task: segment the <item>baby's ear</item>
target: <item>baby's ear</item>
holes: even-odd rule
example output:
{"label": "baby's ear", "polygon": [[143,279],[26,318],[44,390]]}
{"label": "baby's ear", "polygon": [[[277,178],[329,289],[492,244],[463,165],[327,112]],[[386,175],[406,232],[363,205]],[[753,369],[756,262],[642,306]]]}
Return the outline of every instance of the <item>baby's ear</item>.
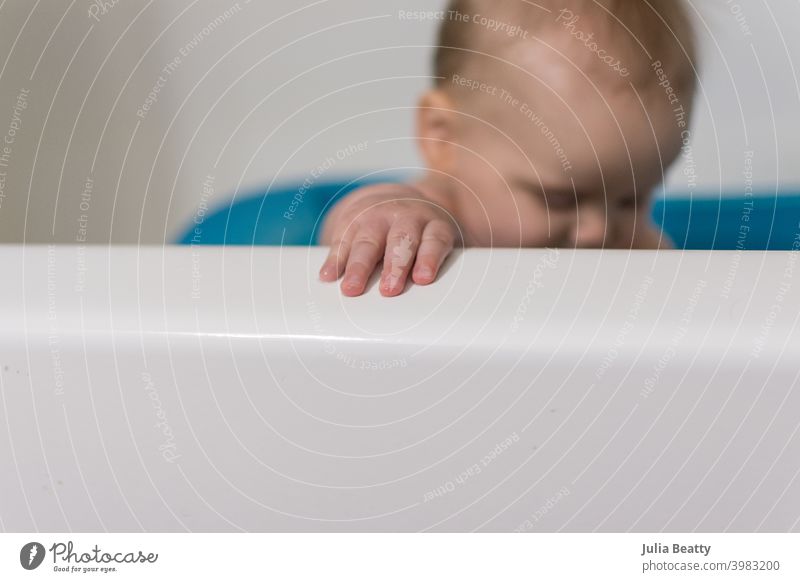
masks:
{"label": "baby's ear", "polygon": [[439,90],[432,90],[427,92],[420,98],[417,116],[417,131],[419,146],[425,162],[428,168],[450,175],[454,169],[456,158],[456,133],[458,118],[453,99],[446,92]]}

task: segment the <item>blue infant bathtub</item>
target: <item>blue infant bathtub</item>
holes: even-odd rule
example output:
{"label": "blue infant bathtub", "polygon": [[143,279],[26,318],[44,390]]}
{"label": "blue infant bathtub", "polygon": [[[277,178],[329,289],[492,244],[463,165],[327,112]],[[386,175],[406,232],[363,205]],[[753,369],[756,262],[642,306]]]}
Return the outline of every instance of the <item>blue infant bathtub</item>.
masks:
{"label": "blue infant bathtub", "polygon": [[[800,194],[782,193],[769,195],[678,198],[658,199],[653,208],[653,218],[670,236],[678,248],[687,249],[736,250],[791,250],[800,232]],[[215,245],[279,245],[302,246],[317,245],[323,218],[335,203],[364,182],[318,183],[307,188],[297,185],[286,185],[264,191],[251,192],[224,205],[204,212],[198,212],[178,241],[182,244]]]}

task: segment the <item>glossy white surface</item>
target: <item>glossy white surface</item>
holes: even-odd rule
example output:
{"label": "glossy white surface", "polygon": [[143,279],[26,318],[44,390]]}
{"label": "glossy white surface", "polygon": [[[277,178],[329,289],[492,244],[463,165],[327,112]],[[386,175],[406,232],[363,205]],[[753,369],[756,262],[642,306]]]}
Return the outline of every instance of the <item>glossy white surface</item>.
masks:
{"label": "glossy white surface", "polygon": [[4,531],[125,530],[393,531],[397,530],[584,531],[800,531],[800,418],[797,253],[724,253],[470,250],[451,260],[441,281],[429,288],[413,287],[401,298],[382,299],[374,286],[364,298],[348,299],[315,279],[324,249],[34,247],[0,247],[6,274],[0,293],[0,521]]}

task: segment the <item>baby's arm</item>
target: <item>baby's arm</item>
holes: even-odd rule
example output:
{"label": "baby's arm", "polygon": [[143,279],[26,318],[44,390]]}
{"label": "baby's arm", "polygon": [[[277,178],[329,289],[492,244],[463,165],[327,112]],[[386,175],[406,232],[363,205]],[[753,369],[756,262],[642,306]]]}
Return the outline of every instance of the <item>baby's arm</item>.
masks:
{"label": "baby's arm", "polygon": [[324,223],[321,239],[322,244],[330,246],[330,252],[320,271],[320,280],[334,282],[344,273],[341,289],[344,294],[351,297],[363,294],[369,279],[378,263],[383,260],[380,290],[384,296],[395,296],[401,294],[410,273],[415,284],[427,285],[435,280],[444,261],[451,252],[460,235],[454,217],[444,208],[427,197],[416,187],[400,184],[382,184],[362,188],[349,195],[333,208]]}

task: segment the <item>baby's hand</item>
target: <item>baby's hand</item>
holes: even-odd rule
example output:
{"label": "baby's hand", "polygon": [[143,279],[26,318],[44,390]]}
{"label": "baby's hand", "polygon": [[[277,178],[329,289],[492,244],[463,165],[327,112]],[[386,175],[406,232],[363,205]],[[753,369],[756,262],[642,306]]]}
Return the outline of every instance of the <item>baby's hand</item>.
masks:
{"label": "baby's hand", "polygon": [[321,239],[324,244],[330,244],[330,252],[320,272],[320,280],[334,282],[345,272],[341,287],[343,294],[353,297],[363,294],[369,279],[379,261],[383,260],[380,290],[384,296],[395,296],[401,294],[413,267],[412,279],[416,284],[427,285],[434,281],[444,260],[453,250],[459,231],[454,219],[444,208],[436,204],[412,186],[399,184],[383,184],[363,188],[349,195],[334,208],[326,220]]}

